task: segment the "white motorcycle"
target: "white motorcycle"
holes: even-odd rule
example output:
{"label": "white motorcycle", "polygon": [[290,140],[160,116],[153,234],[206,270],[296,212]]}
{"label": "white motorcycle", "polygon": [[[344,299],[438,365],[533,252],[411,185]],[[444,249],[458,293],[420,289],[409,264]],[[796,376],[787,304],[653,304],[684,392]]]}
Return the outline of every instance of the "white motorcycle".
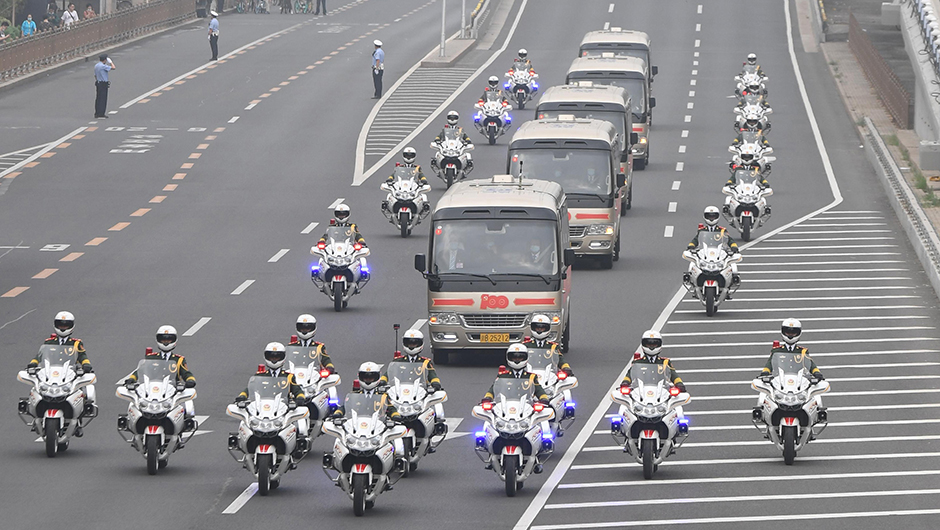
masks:
{"label": "white motorcycle", "polygon": [[248,384],[248,400],[228,405],[226,412],[230,416],[241,420],[237,432],[230,433],[228,439],[228,449],[231,455],[255,477],[260,495],[265,496],[278,487],[281,479],[288,470],[294,469],[308,449],[306,441],[298,427],[298,421],[308,416],[308,410],[289,399],[289,380],[285,377],[252,376]]}
{"label": "white motorcycle", "polygon": [[349,299],[360,292],[370,279],[370,271],[365,258],[370,254],[370,249],[353,240],[353,235],[349,226],[330,226],[327,231],[325,242],[319,242],[317,246],[311,247],[311,254],[320,258],[311,268],[311,278],[315,286],[333,301],[335,311],[340,312],[347,307]]}
{"label": "white motorcycle", "polygon": [[638,463],[642,464],[644,479],[651,479],[660,464],[688,438],[688,421],[681,407],[690,401],[690,395],[667,381],[661,365],[635,363],[630,367],[631,384],[612,391],[610,396],[613,402],[619,405],[619,414],[611,419],[611,432],[616,442],[624,447],[624,451],[633,456]]}
{"label": "white motorcycle", "polygon": [[97,377],[92,373],[85,373],[76,361],[77,353],[71,345],[43,345],[39,351],[40,366],[19,371],[16,379],[32,386],[28,398],[21,398],[18,403],[18,411],[20,419],[41,437],[45,445],[46,455],[51,458],[56,456],[57,452],[67,450],[72,436],[81,437],[81,430],[97,416],[98,409],[94,402],[94,383]]}
{"label": "white motorcycle", "polygon": [[771,208],[767,203],[766,198],[773,194],[772,188],[760,186],[760,174],[744,169],[735,170],[735,185],[722,187],[722,193],[727,195],[722,211],[724,216],[731,226],[738,228],[744,241],[750,241],[752,229],[762,227],[771,215]]}
{"label": "white motorcycle", "polygon": [[742,72],[737,76],[735,76],[735,80],[742,81],[745,76],[750,74],[756,76],[762,83],[770,78],[765,75],[761,76],[758,72],[759,70],[759,66],[755,64],[756,65],[745,64],[742,68]]}
{"label": "white motorcycle", "polygon": [[307,347],[289,344],[286,348],[285,364],[289,372],[293,374],[294,382],[303,388],[306,399],[305,405],[310,415],[297,421],[300,432],[306,434],[309,443],[322,433],[322,422],[329,418],[339,403],[336,388],[341,382],[340,374],[332,373],[325,369],[320,370],[320,357],[316,347]]}
{"label": "white motorcycle", "polygon": [[484,99],[479,100],[474,106],[478,110],[473,119],[476,129],[488,139],[489,145],[495,145],[496,141],[498,137],[504,135],[511,123],[512,118],[509,112],[513,108],[502,97],[497,91],[487,91]]}
{"label": "white motorcycle", "polygon": [[776,159],[773,155],[773,148],[764,146],[762,142],[761,133],[757,132],[743,131],[740,134],[743,140],[737,145],[729,146],[728,151],[733,155],[729,164],[729,170],[733,173],[739,169],[744,168],[752,168],[757,169],[763,176],[769,176],[771,172],[771,165]]}
{"label": "white motorcycle", "polygon": [[482,431],[475,432],[475,452],[505,483],[506,496],[513,497],[533,471],[536,464],[540,464],[552,454],[554,449],[554,436],[548,422],[555,417],[553,408],[536,400],[529,379],[498,378],[494,384],[494,402],[487,401],[473,407],[473,416],[485,421]]}
{"label": "white motorcycle", "polygon": [[402,451],[400,439],[405,435],[406,428],[387,419],[386,403],[381,394],[348,393],[345,399],[345,416],[323,424],[323,431],[336,438],[332,452],[325,452],[323,458],[323,470],[330,480],[344,491],[353,502],[353,511],[356,516],[362,516],[367,508],[372,508],[378,495],[387,489],[401,478],[405,464],[400,455]]}
{"label": "white motorcycle", "polygon": [[429,145],[437,151],[431,161],[431,166],[439,178],[443,179],[448,189],[456,181],[464,179],[472,169],[472,165],[468,168],[470,157],[469,151],[473,150],[473,145],[464,143],[457,128],[452,127],[445,129],[444,136],[441,142],[434,142]]}
{"label": "white motorcycle", "polygon": [[389,386],[387,392],[388,398],[402,416],[402,424],[407,428],[401,441],[403,450],[402,454],[406,461],[403,471],[405,477],[417,469],[418,463],[432,448],[436,449],[444,439],[447,432],[446,424],[436,422],[436,406],[447,400],[447,394],[443,390],[429,391],[426,381],[426,367],[424,363],[396,362],[389,364],[387,376]]}
{"label": "white motorcycle", "polygon": [[509,93],[516,104],[515,106],[520,110],[524,110],[527,102],[531,100],[535,92],[539,91],[539,86],[536,80],[539,76],[534,72],[522,66],[517,69],[515,63],[513,67],[505,74],[508,79],[503,88]]}
{"label": "white motorcycle", "polygon": [[820,395],[830,390],[830,384],[824,380],[818,380],[811,375],[809,359],[803,353],[785,352],[773,353],[771,374],[755,378],[752,382],[752,387],[759,392],[758,405],[752,410],[752,420],[759,431],[783,452],[785,465],[792,465],[797,452],[807,443],[817,437],[828,424],[827,410],[822,407]]}
{"label": "white motorcycle", "polygon": [[[733,112],[736,116],[733,126],[735,131],[739,132],[744,131],[761,132],[766,135],[771,131],[771,124],[768,116],[773,113],[772,108],[768,107],[762,107],[759,103],[753,104],[749,103],[742,107],[734,107]],[[753,97],[749,95],[745,99]]]}
{"label": "white motorcycle", "polygon": [[699,230],[698,240],[699,244],[696,249],[683,251],[683,258],[690,262],[689,271],[683,274],[683,284],[694,298],[700,300],[705,307],[707,316],[714,316],[723,301],[740,287],[740,282],[733,281],[737,276],[735,264],[743,259],[740,253],[729,254],[728,236],[722,231]]}
{"label": "white motorcycle", "polygon": [[390,222],[398,228],[403,238],[407,237],[412,231],[430,212],[430,205],[425,192],[431,189],[429,184],[419,185],[417,179],[417,168],[402,166],[397,166],[394,175],[395,179],[391,184],[387,183],[381,184],[380,189],[388,191],[388,195],[381,205],[382,212]]}
{"label": "white motorcycle", "polygon": [[573,423],[575,419],[576,404],[571,395],[571,389],[578,387],[578,378],[558,370],[559,354],[550,348],[537,348],[529,347],[528,371],[537,375],[540,384],[549,396],[549,400],[554,412],[554,421],[550,422],[556,437],[562,437],[564,433]]}
{"label": "white motorcycle", "polygon": [[749,67],[754,70],[748,73],[747,68],[742,73],[734,77],[734,80],[737,81],[736,93],[740,99],[745,90],[751,93],[767,93],[766,82],[770,80],[768,76],[762,76],[756,72],[756,67]]}
{"label": "white motorcycle", "polygon": [[[127,413],[118,416],[117,429],[122,438],[146,458],[148,474],[153,475],[168,465],[169,457],[189,441],[198,427],[195,421],[186,422],[186,406],[197,396],[194,388],[185,388],[181,382],[177,383],[177,363],[172,361],[146,359],[140,361],[137,368],[138,382],[117,387],[116,396],[130,402]],[[186,432],[190,434],[183,439]]]}

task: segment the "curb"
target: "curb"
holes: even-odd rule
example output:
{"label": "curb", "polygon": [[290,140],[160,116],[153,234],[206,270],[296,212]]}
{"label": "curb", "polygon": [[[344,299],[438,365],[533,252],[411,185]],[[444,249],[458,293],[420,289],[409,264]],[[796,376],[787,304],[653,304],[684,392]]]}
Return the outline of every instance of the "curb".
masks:
{"label": "curb", "polygon": [[822,4],[822,0],[809,0],[811,7],[813,29],[818,43],[826,42],[825,26],[827,25],[824,8]]}
{"label": "curb", "polygon": [[451,56],[439,57],[440,45],[437,46],[421,60],[420,67],[427,68],[440,68],[451,67],[462,58],[473,48],[476,43],[476,39],[458,39],[459,31],[445,41],[445,45],[457,40],[463,45],[463,49],[459,50],[455,55]]}

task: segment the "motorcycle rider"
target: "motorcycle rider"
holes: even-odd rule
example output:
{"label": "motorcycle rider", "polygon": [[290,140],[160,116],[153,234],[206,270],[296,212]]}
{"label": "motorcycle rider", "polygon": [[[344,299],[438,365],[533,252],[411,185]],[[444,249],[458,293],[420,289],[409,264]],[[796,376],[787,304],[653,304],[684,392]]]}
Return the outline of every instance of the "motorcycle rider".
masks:
{"label": "motorcycle rider", "polygon": [[[54,332],[42,345],[60,345],[72,347],[77,355],[76,361],[86,373],[93,373],[93,369],[81,339],[71,337],[74,327],[74,315],[67,311],[60,311],[54,317]],[[86,399],[85,410],[81,411],[76,419],[81,419],[85,414],[86,410],[90,411],[94,407],[96,394],[94,384],[89,384],[83,389]],[[37,354],[27,365],[27,369],[39,367],[43,360],[41,354]],[[76,428],[74,433],[75,437],[81,437],[83,433],[80,423]]]}
{"label": "motorcycle rider", "polygon": [[[500,368],[496,379],[528,379],[536,399],[545,404],[549,404],[549,397],[539,382],[537,375],[527,371],[529,353],[527,347],[521,343],[516,343],[509,346],[506,355],[507,365]],[[495,381],[484,395],[482,402],[493,402]],[[544,470],[542,465],[538,460],[533,469],[534,474],[539,474]],[[551,430],[549,423],[544,421],[543,430],[547,431]],[[491,470],[491,463],[486,468]]]}
{"label": "motorcycle rider", "polygon": [[480,100],[485,102],[489,93],[494,92],[500,97],[500,101],[504,102],[508,102],[507,98],[506,98],[502,92],[502,90],[499,86],[499,78],[495,75],[489,77],[487,82],[488,84],[484,89],[482,96],[481,95]]}
{"label": "motorcycle rider", "polygon": [[[783,352],[790,352],[801,356],[801,359],[805,359],[810,361],[810,376],[815,378],[817,382],[826,379],[810,356],[807,349],[797,344],[801,336],[801,322],[794,318],[787,318],[782,323],[781,328],[781,332],[784,342],[782,346],[779,341],[774,341],[772,347],[771,354],[759,377],[765,381],[769,381],[773,376],[772,369],[773,359],[774,355]],[[819,417],[826,418],[827,408],[822,406],[821,396],[815,396],[818,407],[818,413]],[[761,411],[760,400],[754,410]]]}
{"label": "motorcycle rider", "polygon": [[[457,125],[459,118],[459,113],[453,110],[449,110],[446,116],[446,124],[433,141],[437,144],[441,144],[446,136],[447,128],[456,129],[457,134],[464,146],[473,147],[472,141],[463,128]],[[466,154],[467,159],[466,168],[466,172],[472,171],[473,163],[471,155],[468,151]],[[432,167],[437,166],[436,158],[432,158]]]}
{"label": "motorcycle rider", "polygon": [[[663,369],[663,374],[667,374],[667,379],[682,392],[687,392],[685,385],[674,368],[669,358],[661,356],[663,341],[661,334],[655,330],[647,330],[642,334],[641,343],[641,348],[643,355],[634,359],[633,364],[644,364],[661,365]],[[621,387],[629,387],[632,382],[631,372],[629,370],[621,383]]]}
{"label": "motorcycle rider", "polygon": [[[432,388],[432,393],[442,390],[441,382],[430,359],[419,354],[423,351],[424,335],[419,329],[410,329],[403,334],[402,341],[402,352],[396,352],[394,357],[389,364],[401,362],[420,363],[424,365],[425,382]],[[435,407],[435,434],[444,434],[446,431],[443,405],[439,402]],[[380,379],[382,385],[388,385],[388,374],[387,369]],[[437,452],[435,448],[429,446],[429,453]]]}
{"label": "motorcycle rider", "polygon": [[[144,359],[159,359],[176,363],[177,382],[183,382],[186,388],[194,388],[196,384],[195,377],[188,368],[184,357],[174,352],[177,341],[177,331],[173,326],[163,325],[157,329],[156,340],[159,351],[154,351],[148,347]],[[195,428],[194,417],[194,407],[192,399],[184,402],[184,411],[185,415],[184,430],[190,430]],[[137,369],[124,380],[124,385],[131,385],[138,381]]]}
{"label": "motorcycle rider", "polygon": [[[365,362],[360,365],[358,373],[358,379],[354,381],[353,386],[352,393],[356,393],[379,396],[386,405],[386,415],[394,421],[400,420],[401,416],[396,407],[389,402],[386,392],[386,388],[382,380],[382,365],[372,362]],[[345,415],[345,405],[341,403],[333,413],[333,418],[339,418]]]}
{"label": "motorcycle rider", "polygon": [[[354,242],[360,244],[363,248],[368,246],[358,229],[358,226],[350,221],[351,208],[343,202],[335,207],[334,212],[334,218],[330,221],[330,226],[349,227],[348,235],[352,235]],[[361,272],[361,279],[366,281],[369,277],[368,269],[365,266]],[[329,232],[325,232],[318,242],[326,244]],[[365,263],[365,257],[361,258]]]}
{"label": "motorcycle rider", "polygon": [[[255,376],[272,377],[286,377],[289,385],[289,395],[290,399],[302,402],[305,398],[303,388],[294,381],[293,374],[283,368],[286,356],[285,346],[281,343],[277,342],[269,342],[265,348],[264,354],[265,364],[259,366]],[[247,401],[249,394],[247,387],[235,399],[236,402]]]}
{"label": "motorcycle rider", "polygon": [[[416,178],[419,184],[422,186],[429,184],[421,169],[421,166],[415,163],[417,154],[415,149],[411,146],[403,148],[402,155],[403,162],[396,164],[396,167],[401,167],[416,168]],[[394,173],[385,180],[386,184],[392,184],[395,179]]]}
{"label": "motorcycle rider", "polygon": [[523,48],[518,51],[518,57],[514,60],[511,72],[519,69],[527,69],[530,73],[534,73],[534,69],[532,63],[527,56],[527,50]]}
{"label": "motorcycle rider", "polygon": [[757,63],[757,57],[755,53],[749,53],[744,63],[742,63],[742,67],[756,67],[755,71],[761,78],[765,77],[765,74]]}
{"label": "motorcycle rider", "polygon": [[532,317],[530,324],[530,335],[524,337],[523,342],[527,347],[548,348],[553,352],[558,354],[558,370],[564,372],[569,376],[573,376],[573,371],[569,365],[564,359],[564,356],[559,349],[560,345],[556,342],[548,340],[551,324],[551,320],[546,315],[538,314]]}
{"label": "motorcycle rider", "polygon": [[312,339],[316,333],[317,325],[316,318],[309,314],[301,314],[296,321],[296,336],[291,338],[290,345],[316,348],[317,353],[320,364],[319,368],[328,370],[330,374],[335,373],[335,369],[330,357],[327,353],[325,344]]}
{"label": "motorcycle rider", "polygon": [[[726,251],[733,256],[739,254],[737,245],[727,232],[727,229],[718,225],[718,220],[720,216],[720,212],[718,208],[714,206],[707,206],[703,212],[704,222],[699,224],[695,237],[691,240],[688,246],[688,250],[693,251],[699,246],[699,235],[701,231],[716,232],[726,238],[727,244]],[[741,280],[737,268],[736,263],[731,263],[732,275],[732,283],[739,284]],[[683,280],[687,282],[691,282],[691,277],[689,272],[684,274]],[[730,300],[731,296],[730,291],[725,300]]]}

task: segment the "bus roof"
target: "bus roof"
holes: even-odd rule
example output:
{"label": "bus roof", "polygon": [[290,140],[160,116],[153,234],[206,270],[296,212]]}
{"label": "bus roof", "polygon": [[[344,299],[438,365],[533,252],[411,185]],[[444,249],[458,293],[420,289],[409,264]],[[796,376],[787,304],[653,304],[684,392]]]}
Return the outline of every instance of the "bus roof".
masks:
{"label": "bus roof", "polygon": [[[615,47],[619,44],[640,48],[650,49],[650,39],[648,34],[642,31],[630,30],[626,30],[618,27],[614,27],[607,30],[599,30],[588,32],[584,37],[580,45],[582,48],[586,45],[600,45],[609,44]],[[593,47],[595,49],[599,48],[602,46]]]}
{"label": "bus roof", "polygon": [[648,76],[648,68],[645,62],[641,59],[633,57],[581,57],[573,60],[568,70],[568,75],[577,72],[612,72],[633,73],[638,74],[644,78]]}
{"label": "bus roof", "polygon": [[434,210],[433,219],[496,218],[556,219],[565,202],[565,196],[562,186],[555,182],[533,179],[523,179],[521,185],[518,178],[507,175],[495,175],[490,179],[482,179],[462,181],[454,184],[444,194],[438,202]]}
{"label": "bus roof", "polygon": [[[578,109],[623,110],[629,109],[631,105],[630,96],[626,89],[622,87],[596,84],[591,86],[579,85],[563,85],[551,87],[542,94],[539,99],[538,108],[545,108],[551,110],[564,109],[558,104],[574,103]],[[600,106],[590,106],[596,103]]]}
{"label": "bus roof", "polygon": [[529,121],[524,123],[513,135],[510,148],[555,148],[572,147],[595,148],[608,148],[616,143],[618,136],[615,126],[608,121],[583,118],[575,118],[571,116]]}

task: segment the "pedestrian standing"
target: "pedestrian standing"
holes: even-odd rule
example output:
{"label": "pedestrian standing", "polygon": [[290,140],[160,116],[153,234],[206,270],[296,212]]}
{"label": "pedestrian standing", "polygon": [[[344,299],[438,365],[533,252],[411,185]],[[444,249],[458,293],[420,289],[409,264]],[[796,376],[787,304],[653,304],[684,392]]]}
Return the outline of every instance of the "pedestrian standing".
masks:
{"label": "pedestrian standing", "polygon": [[382,42],[379,40],[374,40],[374,51],[372,55],[373,60],[372,65],[373,79],[375,91],[372,99],[378,99],[381,97],[382,89],[382,79],[384,71],[384,61],[385,55],[382,46]]}
{"label": "pedestrian standing", "polygon": [[327,15],[326,0],[317,0],[316,3],[316,10],[314,14],[316,15],[320,15],[320,8],[322,4],[323,12],[323,16]]}
{"label": "pedestrian standing", "polygon": [[7,34],[9,23],[5,20],[0,23],[0,43],[7,40],[11,35]]}
{"label": "pedestrian standing", "polygon": [[35,22],[33,20],[31,14],[28,14],[26,20],[24,20],[21,26],[21,33],[24,38],[31,35],[37,31],[37,27]]}
{"label": "pedestrian standing", "polygon": [[208,26],[208,37],[212,55],[211,60],[218,60],[218,46],[219,30],[218,13],[215,11],[211,11],[210,14],[212,18],[211,19]]}
{"label": "pedestrian standing", "polygon": [[109,76],[109,72],[116,67],[106,53],[99,56],[99,63],[96,64],[94,70],[96,82],[95,118],[108,118],[106,112],[108,92],[110,85]]}
{"label": "pedestrian standing", "polygon": [[71,29],[72,25],[77,23],[79,20],[79,15],[75,8],[75,4],[70,3],[67,10],[63,13],[62,20],[62,26],[66,29]]}

